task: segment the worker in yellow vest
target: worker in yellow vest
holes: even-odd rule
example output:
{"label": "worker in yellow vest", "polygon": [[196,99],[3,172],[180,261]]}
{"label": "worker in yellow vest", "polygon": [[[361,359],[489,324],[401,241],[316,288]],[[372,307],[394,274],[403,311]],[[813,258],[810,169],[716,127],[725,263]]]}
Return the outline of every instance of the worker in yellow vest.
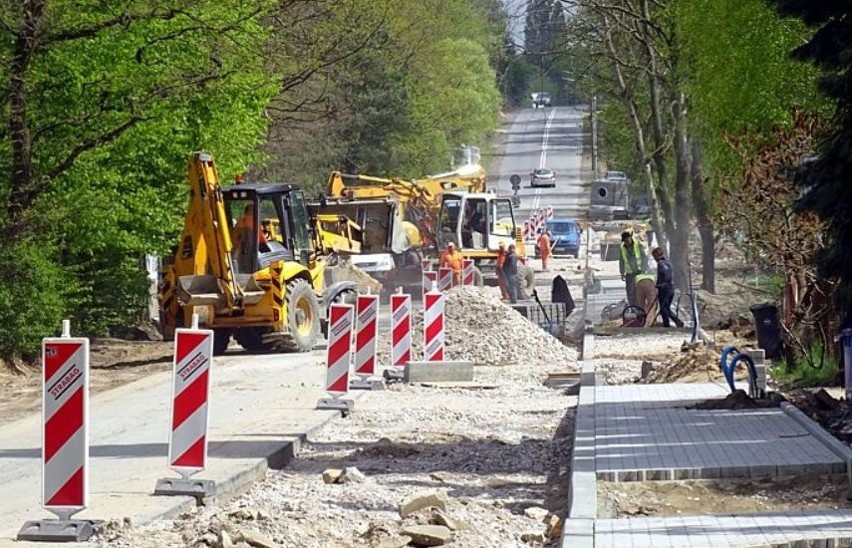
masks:
{"label": "worker in yellow vest", "polygon": [[638,274],[635,278],[635,294],[636,302],[635,306],[641,308],[645,315],[644,327],[652,326],[658,313],[658,307],[656,281],[655,275],[647,274]]}
{"label": "worker in yellow vest", "polygon": [[632,231],[626,231],[621,234],[622,242],[620,246],[619,268],[622,280],[625,281],[626,287],[627,298],[629,305],[636,306],[636,293],[635,288],[636,280],[636,276],[645,272],[646,264],[647,260],[644,248],[638,241],[634,239]]}

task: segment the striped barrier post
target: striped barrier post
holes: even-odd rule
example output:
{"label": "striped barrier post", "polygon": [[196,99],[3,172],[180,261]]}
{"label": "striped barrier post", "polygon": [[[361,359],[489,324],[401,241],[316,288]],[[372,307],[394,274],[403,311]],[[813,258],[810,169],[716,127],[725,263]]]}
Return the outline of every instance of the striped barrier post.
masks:
{"label": "striped barrier post", "polygon": [[70,333],[70,322],[64,319],[62,336],[58,338],[44,338],[42,344],[43,391],[42,452],[42,507],[56,515],[58,519],[27,521],[19,531],[17,539],[29,541],[85,541],[94,534],[92,522],[85,520],[70,520],[73,515],[85,509],[88,503],[88,432],[89,338],[71,338]]}
{"label": "striped barrier post", "polygon": [[354,363],[355,374],[360,378],[351,380],[349,385],[350,389],[362,389],[373,390],[382,388],[381,380],[373,378],[375,372],[377,327],[379,303],[379,295],[358,295],[356,306],[357,326],[356,325]]}
{"label": "striped barrier post", "polygon": [[429,362],[438,362],[444,360],[444,295],[437,291],[431,291],[425,294],[424,313],[424,361]]}
{"label": "striped barrier post", "polygon": [[422,298],[425,302],[425,297],[426,293],[430,291],[433,287],[437,287],[438,279],[438,272],[432,271],[423,271],[422,288]]}
{"label": "striped barrier post", "polygon": [[328,409],[339,410],[347,413],[352,410],[353,401],[340,398],[349,390],[349,374],[351,365],[353,320],[353,306],[346,304],[332,304],[329,311],[328,331],[327,367],[326,390],[332,397],[320,399],[317,405],[317,409]]}
{"label": "striped barrier post", "polygon": [[391,295],[392,327],[391,365],[396,368],[404,367],[407,362],[411,360],[411,319],[412,301],[410,295],[400,294]]}
{"label": "striped barrier post", "polygon": [[432,264],[433,264],[431,259],[422,259],[421,262],[421,270],[425,272],[430,271],[433,269]]}
{"label": "striped barrier post", "polygon": [[473,259],[463,259],[462,276],[462,285],[467,286],[475,286],[475,265]]}
{"label": "striped barrier post", "polygon": [[206,468],[209,415],[210,371],[213,355],[214,331],[207,329],[198,329],[198,316],[194,314],[191,328],[179,328],[175,330],[171,415],[168,457],[168,466],[182,477],[178,478],[162,478],[156,483],[154,495],[204,495],[213,493],[215,483],[211,480],[190,480],[191,476]]}
{"label": "striped barrier post", "polygon": [[454,274],[452,268],[440,267],[438,274],[438,285],[439,291],[444,292],[448,291],[452,288],[453,284],[453,280]]}

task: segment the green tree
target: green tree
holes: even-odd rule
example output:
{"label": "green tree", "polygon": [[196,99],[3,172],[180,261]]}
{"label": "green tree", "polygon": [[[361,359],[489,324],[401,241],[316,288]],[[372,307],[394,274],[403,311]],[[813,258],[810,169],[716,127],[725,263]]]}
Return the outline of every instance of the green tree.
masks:
{"label": "green tree", "polygon": [[772,0],[771,4],[783,15],[797,17],[815,31],[809,41],[793,50],[794,57],[813,64],[821,73],[820,88],[835,106],[834,129],[819,148],[816,160],[805,165],[803,177],[805,189],[802,205],[817,214],[826,224],[828,241],[819,254],[822,274],[839,282],[838,305],[848,327],[852,322],[852,244],[852,217],[848,210],[852,200],[852,189],[848,183],[852,178],[852,14],[848,5],[822,0]]}

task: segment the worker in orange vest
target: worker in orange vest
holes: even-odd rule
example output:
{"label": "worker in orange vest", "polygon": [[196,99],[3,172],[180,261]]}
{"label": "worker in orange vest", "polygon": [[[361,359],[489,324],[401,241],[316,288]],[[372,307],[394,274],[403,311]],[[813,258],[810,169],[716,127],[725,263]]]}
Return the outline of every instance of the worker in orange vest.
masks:
{"label": "worker in orange vest", "polygon": [[439,267],[449,268],[453,268],[453,285],[461,285],[461,277],[463,258],[456,248],[454,242],[450,241],[447,245],[445,250],[440,259]]}
{"label": "worker in orange vest", "polygon": [[550,239],[546,231],[542,230],[537,242],[539,252],[541,259],[543,271],[549,271],[548,262],[551,254]]}
{"label": "worker in orange vest", "polygon": [[504,242],[499,242],[496,260],[496,266],[497,278],[503,301],[509,301],[509,295],[503,273],[503,267],[505,260],[506,249]]}

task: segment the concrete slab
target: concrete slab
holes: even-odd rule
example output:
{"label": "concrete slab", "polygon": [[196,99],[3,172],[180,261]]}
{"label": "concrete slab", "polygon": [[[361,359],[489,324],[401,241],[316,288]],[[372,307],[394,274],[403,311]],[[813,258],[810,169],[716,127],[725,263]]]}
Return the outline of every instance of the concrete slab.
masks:
{"label": "concrete slab", "polygon": [[722,547],[771,546],[775,548],[793,548],[815,546],[823,547],[844,545],[852,540],[852,510],[818,510],[801,512],[772,513],[736,516],[680,516],[622,519],[599,519],[594,522],[594,548],[621,548],[627,546],[663,548],[701,547],[711,548]]}
{"label": "concrete slab", "polygon": [[[325,378],[322,353],[283,355],[240,355],[216,357],[211,372],[209,467],[193,478],[215,480],[217,499],[246,489],[249,483],[262,477],[268,467],[280,468],[290,461],[307,434],[340,413],[314,410],[317,399],[325,394],[322,388]],[[129,519],[138,525],[160,518],[174,517],[197,504],[193,497],[153,497],[156,480],[171,473],[166,464],[168,441],[171,386],[170,373],[161,373],[92,397],[90,403],[90,504],[88,509],[76,515],[78,519]],[[0,482],[4,496],[0,497],[0,546],[9,545],[24,521],[50,517],[39,505],[41,487],[40,444],[40,416],[34,415],[0,428]]]}
{"label": "concrete slab", "polygon": [[404,382],[411,383],[436,382],[473,382],[474,368],[473,362],[457,361],[423,362],[413,361],[407,363],[404,369]]}
{"label": "concrete slab", "polygon": [[815,474],[846,471],[846,462],[809,431],[779,408],[728,411],[687,409],[685,405],[703,395],[720,394],[709,385],[647,385],[595,387],[595,449],[596,469],[599,479],[611,481],[645,481],[657,478],[664,480],[764,477],[806,473]]}

